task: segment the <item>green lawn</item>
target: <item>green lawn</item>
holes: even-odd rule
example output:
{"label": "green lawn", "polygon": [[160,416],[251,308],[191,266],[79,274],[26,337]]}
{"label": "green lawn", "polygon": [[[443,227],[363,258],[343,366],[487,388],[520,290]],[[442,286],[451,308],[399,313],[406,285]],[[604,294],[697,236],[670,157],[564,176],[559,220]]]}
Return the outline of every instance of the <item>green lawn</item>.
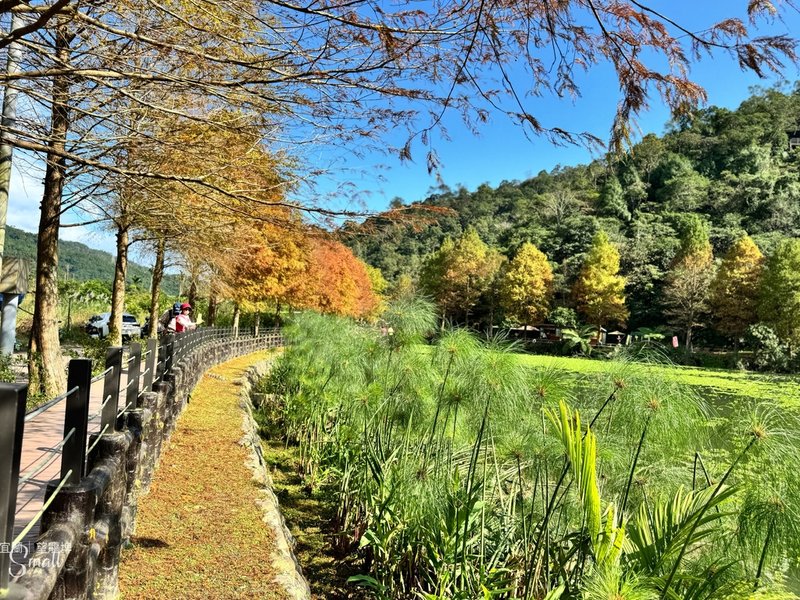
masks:
{"label": "green lawn", "polygon": [[[655,365],[638,366],[660,376],[672,378],[684,384],[710,389],[716,393],[760,400],[774,400],[788,407],[800,407],[800,378],[787,376],[754,374],[750,372],[741,371],[713,370],[694,367]],[[519,359],[522,364],[533,367],[558,369],[581,374],[591,374],[607,372],[610,365],[608,361],[583,358],[571,358],[524,354],[520,354]]]}

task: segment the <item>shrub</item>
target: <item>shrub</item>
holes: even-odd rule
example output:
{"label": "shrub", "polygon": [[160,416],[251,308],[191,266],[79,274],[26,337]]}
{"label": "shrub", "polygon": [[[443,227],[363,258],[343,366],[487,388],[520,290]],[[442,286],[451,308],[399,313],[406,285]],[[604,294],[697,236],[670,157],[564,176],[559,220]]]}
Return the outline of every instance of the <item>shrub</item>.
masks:
{"label": "shrub", "polygon": [[791,359],[788,346],[780,340],[776,333],[767,325],[760,323],[751,326],[748,332],[755,350],[752,362],[752,367],[758,370],[780,372],[792,372],[796,370],[797,366]]}
{"label": "shrub", "polygon": [[549,321],[560,328],[570,328],[574,329],[577,328],[579,323],[578,316],[575,310],[565,307],[557,307],[551,311],[548,317]]}
{"label": "shrub", "polygon": [[88,358],[92,360],[92,371],[94,375],[101,373],[105,368],[106,355],[111,343],[110,338],[97,339],[86,336],[82,349],[83,357]]}
{"label": "shrub", "polygon": [[0,354],[0,381],[8,383],[14,382],[17,379],[12,366],[14,359],[13,354]]}
{"label": "shrub", "polygon": [[716,353],[700,351],[689,351],[683,347],[669,350],[669,356],[672,362],[682,365],[698,367],[710,369],[738,369],[739,358],[736,353]]}

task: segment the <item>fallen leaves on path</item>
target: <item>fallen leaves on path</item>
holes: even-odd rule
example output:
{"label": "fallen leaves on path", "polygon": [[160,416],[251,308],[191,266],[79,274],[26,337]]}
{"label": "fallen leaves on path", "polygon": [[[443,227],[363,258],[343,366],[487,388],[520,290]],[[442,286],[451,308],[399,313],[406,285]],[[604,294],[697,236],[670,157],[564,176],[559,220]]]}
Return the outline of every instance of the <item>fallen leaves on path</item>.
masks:
{"label": "fallen leaves on path", "polygon": [[238,443],[242,436],[242,415],[238,405],[239,386],[234,384],[250,365],[265,359],[269,352],[259,352],[229,361],[210,370],[191,394],[191,402],[182,415],[154,478],[150,493],[140,501],[136,535],[133,539],[133,548],[125,551],[120,569],[120,588],[124,600],[149,600],[160,598],[167,600],[270,598],[284,598],[280,588],[275,582],[269,559],[273,541],[270,529],[262,520],[262,514],[257,505],[258,489],[247,466],[248,452]]}

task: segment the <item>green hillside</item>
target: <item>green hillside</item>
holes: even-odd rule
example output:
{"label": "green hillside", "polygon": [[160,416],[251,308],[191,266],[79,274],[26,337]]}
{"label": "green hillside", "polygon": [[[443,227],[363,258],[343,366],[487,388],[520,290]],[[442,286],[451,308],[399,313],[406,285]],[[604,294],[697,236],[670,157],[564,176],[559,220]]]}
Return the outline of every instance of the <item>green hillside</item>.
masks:
{"label": "green hillside", "polygon": [[[603,229],[620,250],[630,328],[661,325],[666,322],[664,296],[667,274],[679,248],[681,235],[696,215],[707,227],[715,256],[720,259],[743,234],[748,233],[767,256],[786,238],[800,238],[800,84],[793,89],[754,90],[754,95],[734,110],[711,106],[668,125],[665,136],[647,135],[626,154],[581,165],[559,167],[524,181],[504,181],[498,186],[480,185],[475,191],[444,186],[426,198],[415,202],[394,201],[396,210],[358,223],[348,222],[341,230],[342,237],[364,261],[378,268],[391,283],[404,274],[417,281],[425,262],[447,237],[457,238],[470,226],[484,242],[511,259],[525,241],[533,243],[548,256],[555,273],[555,306],[571,306],[573,286],[595,233]],[[485,313],[498,317],[487,300]]]}
{"label": "green hillside", "polygon": [[[113,276],[115,261],[115,257],[110,253],[92,248],[79,242],[60,240],[59,245],[59,258],[61,275],[68,273],[70,278],[80,281],[84,281],[94,279],[106,281],[111,281]],[[6,256],[25,258],[35,263],[36,257],[36,235],[10,226],[6,230]],[[141,284],[147,286],[151,277],[149,268],[130,261],[128,272],[128,282],[137,281]],[[173,275],[167,275],[162,286],[166,293],[175,295],[178,291],[178,278]]]}

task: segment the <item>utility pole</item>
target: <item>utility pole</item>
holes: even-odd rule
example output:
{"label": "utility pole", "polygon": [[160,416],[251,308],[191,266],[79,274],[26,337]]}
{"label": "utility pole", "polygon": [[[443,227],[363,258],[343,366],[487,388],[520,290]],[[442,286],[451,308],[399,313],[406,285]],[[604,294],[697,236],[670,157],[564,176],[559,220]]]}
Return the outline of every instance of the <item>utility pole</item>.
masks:
{"label": "utility pole", "polygon": [[[11,129],[16,126],[16,105],[17,91],[13,84],[10,80],[6,85],[4,93],[2,109],[2,117],[0,121],[0,272],[2,268],[2,259],[4,255],[5,241],[5,233],[9,196],[13,149]],[[19,74],[21,70],[22,47],[19,41],[14,41],[8,46],[6,70],[7,76],[14,76]],[[11,30],[12,32],[22,27],[25,23],[23,18],[19,12],[12,11]]]}
{"label": "utility pole", "polygon": [[[16,126],[16,104],[17,90],[14,86],[13,80],[9,80],[5,87],[0,122],[0,275],[2,274],[7,216],[11,175],[13,147],[11,130]],[[0,325],[0,354],[13,354],[15,344],[17,307],[19,303],[19,294],[6,294],[2,301],[2,321]],[[13,41],[8,47],[7,54],[6,75],[13,76],[21,72],[22,45],[19,41]],[[10,28],[12,32],[22,27],[26,23],[19,12],[13,11]]]}

